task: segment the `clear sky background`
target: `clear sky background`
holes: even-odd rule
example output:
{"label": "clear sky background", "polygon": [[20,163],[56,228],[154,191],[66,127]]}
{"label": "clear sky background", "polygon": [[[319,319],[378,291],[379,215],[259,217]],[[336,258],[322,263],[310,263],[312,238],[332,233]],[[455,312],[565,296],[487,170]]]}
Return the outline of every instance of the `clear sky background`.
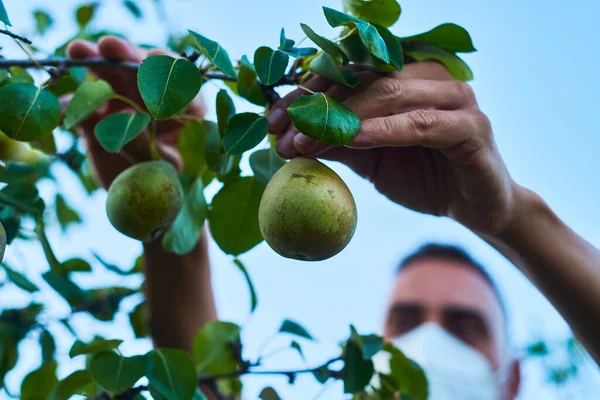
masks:
{"label": "clear sky background", "polygon": [[[596,120],[600,85],[596,49],[600,28],[596,18],[600,13],[600,3],[588,0],[569,3],[556,1],[426,0],[403,0],[403,15],[391,32],[402,36],[423,32],[445,22],[459,23],[470,31],[478,52],[464,57],[475,73],[474,88],[481,108],[491,119],[499,148],[515,181],[541,194],[564,221],[593,244],[600,245],[598,182],[600,137]],[[319,341],[315,344],[306,343],[307,365],[315,365],[337,354],[337,343],[347,337],[351,323],[363,334],[381,330],[385,302],[398,259],[425,241],[439,241],[462,245],[489,268],[506,298],[516,350],[540,337],[550,341],[564,340],[570,331],[556,311],[516,268],[476,236],[450,220],[417,214],[391,203],[345,167],[331,164],[348,184],[358,205],[359,223],[354,239],[340,255],[321,263],[304,263],[281,258],[263,243],[241,258],[253,277],[260,301],[256,313],[249,319],[249,298],[245,282],[228,257],[215,244],[210,244],[214,288],[220,318],[244,324],[245,356],[254,358],[261,342],[278,328],[283,319],[292,318],[302,323]],[[299,24],[304,21],[321,34],[331,37],[335,35],[322,16],[321,5],[341,9],[340,0],[220,0],[166,0],[172,28],[179,31],[190,28],[219,41],[235,60],[262,45],[278,46],[279,31],[283,25],[290,38],[303,39]],[[75,180],[59,167],[57,171],[63,192],[85,217],[86,224],[71,227],[65,237],[51,230],[51,240],[60,259],[76,256],[90,257],[92,249],[109,261],[127,268],[141,252],[140,244],[119,234],[110,226],[104,211],[105,193],[100,190],[89,199]],[[56,20],[55,30],[40,43],[59,44],[75,32],[71,10],[78,1],[4,0],[16,32],[25,33],[33,31],[32,10],[38,7],[52,12]],[[537,364],[525,363],[523,399],[591,399],[600,396],[600,374],[590,362],[584,369],[582,378],[571,387],[558,390],[546,382]],[[150,0],[140,0],[148,19],[144,22],[135,21],[115,0],[106,0],[96,25],[126,32],[136,42],[161,44],[167,27],[155,17]],[[126,339],[125,354],[149,350],[150,341],[134,341],[125,314],[141,300],[136,296],[125,301],[115,325],[96,322],[84,314],[73,318],[75,328],[85,340],[96,332],[111,338]],[[295,387],[288,386],[285,378],[250,377],[244,380],[246,398],[255,398],[262,387],[273,384],[285,400],[312,399],[321,387],[310,377],[299,378]],[[7,263],[35,278],[48,267],[36,243],[8,247]],[[10,391],[17,392],[24,373],[40,363],[34,335],[19,348],[26,357],[8,379]],[[85,287],[119,283],[139,283],[139,278],[120,279],[99,267],[91,274],[80,274],[75,280]],[[58,325],[51,328],[58,341],[62,376],[80,365],[83,360],[70,361],[66,355],[73,339]],[[53,304],[47,320],[68,314],[67,304],[50,290],[32,297]],[[0,292],[0,307],[24,306],[32,299],[16,289],[3,288]],[[303,361],[292,351],[271,358],[266,365],[271,368],[303,367]],[[212,109],[208,117],[214,118],[212,105],[217,86],[207,85],[202,89]],[[319,398],[341,399],[341,388],[337,383]],[[0,37],[0,42],[12,55],[18,55],[6,37]],[[51,185],[43,185],[43,194],[50,202],[55,192]],[[268,347],[275,348],[290,342],[288,338],[280,338]],[[238,111],[255,109],[241,99]],[[219,187],[213,185],[210,190],[214,194]],[[244,173],[249,173],[246,159]]]}

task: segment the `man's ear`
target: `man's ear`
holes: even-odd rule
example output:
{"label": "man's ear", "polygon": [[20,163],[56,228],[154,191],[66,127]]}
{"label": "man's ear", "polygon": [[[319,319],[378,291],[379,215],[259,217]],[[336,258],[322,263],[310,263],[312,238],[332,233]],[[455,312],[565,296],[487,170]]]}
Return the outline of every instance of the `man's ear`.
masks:
{"label": "man's ear", "polygon": [[516,399],[519,393],[521,382],[521,378],[520,361],[516,360],[512,362],[512,364],[509,373],[508,379],[506,382],[506,388],[507,400],[512,400]]}

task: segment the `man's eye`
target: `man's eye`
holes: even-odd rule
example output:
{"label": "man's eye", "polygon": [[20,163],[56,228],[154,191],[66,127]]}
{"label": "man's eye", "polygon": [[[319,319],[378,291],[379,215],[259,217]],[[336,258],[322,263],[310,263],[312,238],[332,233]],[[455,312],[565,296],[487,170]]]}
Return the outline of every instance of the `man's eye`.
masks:
{"label": "man's eye", "polygon": [[452,334],[469,344],[474,345],[487,337],[487,330],[482,322],[475,318],[469,317],[455,317],[446,322],[446,327]]}
{"label": "man's eye", "polygon": [[421,324],[422,320],[421,314],[417,312],[400,312],[394,314],[390,319],[388,323],[389,330],[393,332],[396,335],[402,334],[407,332],[411,330]]}

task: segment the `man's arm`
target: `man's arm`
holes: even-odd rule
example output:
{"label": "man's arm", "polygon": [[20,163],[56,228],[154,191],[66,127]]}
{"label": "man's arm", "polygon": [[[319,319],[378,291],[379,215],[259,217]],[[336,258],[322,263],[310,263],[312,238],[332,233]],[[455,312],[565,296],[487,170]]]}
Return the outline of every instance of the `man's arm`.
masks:
{"label": "man's arm", "polygon": [[600,251],[575,233],[559,219],[545,202],[535,193],[519,187],[516,192],[516,204],[514,216],[511,221],[503,231],[493,236],[482,235],[483,238],[516,265],[538,288],[552,303],[569,323],[575,334],[599,365],[600,362]]}
{"label": "man's arm", "polygon": [[[207,242],[208,232],[204,229],[201,239],[191,253],[181,256],[166,252],[163,248],[161,239],[144,245],[145,283],[151,334],[155,345],[161,347],[181,348],[191,352],[194,335],[205,323],[216,319],[216,314],[211,284]],[[94,168],[96,178],[103,187],[107,188],[121,172],[132,165],[129,160],[134,159],[141,161],[150,159],[148,139],[142,135],[126,146],[122,152],[129,155],[125,158],[118,154],[107,153],[99,144],[94,135],[94,128],[97,123],[111,113],[132,111],[121,102],[113,101],[91,116],[79,126],[79,131],[86,141],[90,160]],[[103,38],[96,44],[78,40],[71,43],[67,51],[69,57],[77,59],[96,58],[100,57],[118,61],[140,62],[149,55],[163,53],[160,49],[148,52],[121,39],[109,36]],[[120,70],[96,68],[91,72],[110,83],[116,92],[133,100],[143,106],[138,90],[134,72]],[[158,124],[157,140],[156,144],[160,153],[164,158],[180,168],[181,160],[177,148],[178,137],[183,125],[170,121]],[[202,102],[198,98],[186,108],[188,114],[203,115],[204,109]]]}
{"label": "man's arm", "polygon": [[146,292],[151,336],[156,347],[181,348],[191,353],[194,334],[206,323],[217,319],[211,282],[210,266],[208,254],[207,237],[209,233],[204,229],[200,240],[191,253],[181,256],[166,252],[163,248],[160,240],[144,245],[144,255],[146,283]]}

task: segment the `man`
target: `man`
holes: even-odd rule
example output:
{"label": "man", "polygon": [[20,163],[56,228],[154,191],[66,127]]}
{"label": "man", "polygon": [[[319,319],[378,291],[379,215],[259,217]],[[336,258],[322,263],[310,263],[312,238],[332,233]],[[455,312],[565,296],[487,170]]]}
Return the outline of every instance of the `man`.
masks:
{"label": "man", "polygon": [[[304,83],[308,89],[325,92],[353,110],[361,119],[361,130],[349,146],[332,148],[302,135],[292,126],[285,110],[303,91],[297,90],[280,101],[269,113],[270,131],[279,136],[277,148],[281,155],[289,158],[304,154],[344,163],[361,176],[371,181],[379,192],[398,204],[420,212],[452,218],[477,234],[502,253],[527,275],[558,309],[595,360],[600,359],[600,252],[568,228],[537,195],[516,184],[511,178],[495,145],[489,121],[479,109],[473,92],[467,84],[453,80],[444,67],[434,61],[406,65],[402,73],[379,74],[360,70],[361,85],[355,90],[318,78]],[[500,380],[495,396],[514,397],[518,387],[518,366],[511,364],[507,367],[501,350],[503,317],[499,317],[500,303],[494,303],[493,292],[468,264],[442,257],[426,257],[406,264],[397,277],[393,304],[388,321],[401,320],[416,315],[422,320],[406,333],[400,327],[411,322],[388,323],[384,333],[389,340],[418,341],[428,337],[436,344],[445,343],[472,361],[483,355],[480,371],[488,369],[495,378],[508,367],[509,373]],[[194,333],[205,323],[216,318],[211,285],[206,232],[196,247],[189,255],[178,256],[164,252],[159,241],[144,244],[147,298],[152,336],[156,345],[190,350]],[[123,104],[113,103],[81,125],[98,178],[105,187],[133,160],[149,158],[147,141],[140,137],[124,149],[125,157],[105,153],[92,134],[95,124],[108,113],[123,109]],[[94,57],[140,62],[149,54],[116,37],[104,37],[97,45],[75,40],[68,48],[68,56],[79,59]],[[159,151],[177,166],[182,166],[176,147],[180,127],[175,121],[159,124],[157,143]],[[141,102],[134,77],[128,72],[112,69],[95,69],[95,73],[112,84],[117,92]],[[480,315],[480,337],[471,345],[458,332],[475,324]],[[203,115],[202,103],[194,102],[186,112]],[[486,301],[488,309],[472,308],[475,304],[482,305]],[[453,329],[448,326],[459,320],[464,321]],[[407,298],[409,285],[415,298]]]}
{"label": "man", "polygon": [[[519,363],[512,358],[511,349],[507,333],[507,316],[498,290],[487,272],[466,253],[457,247],[428,244],[406,257],[401,263],[396,276],[386,315],[383,335],[426,370],[428,375],[430,399],[459,399],[463,400],[514,399],[518,393],[520,378]],[[376,368],[386,371],[386,359],[383,357],[376,357]]]}

